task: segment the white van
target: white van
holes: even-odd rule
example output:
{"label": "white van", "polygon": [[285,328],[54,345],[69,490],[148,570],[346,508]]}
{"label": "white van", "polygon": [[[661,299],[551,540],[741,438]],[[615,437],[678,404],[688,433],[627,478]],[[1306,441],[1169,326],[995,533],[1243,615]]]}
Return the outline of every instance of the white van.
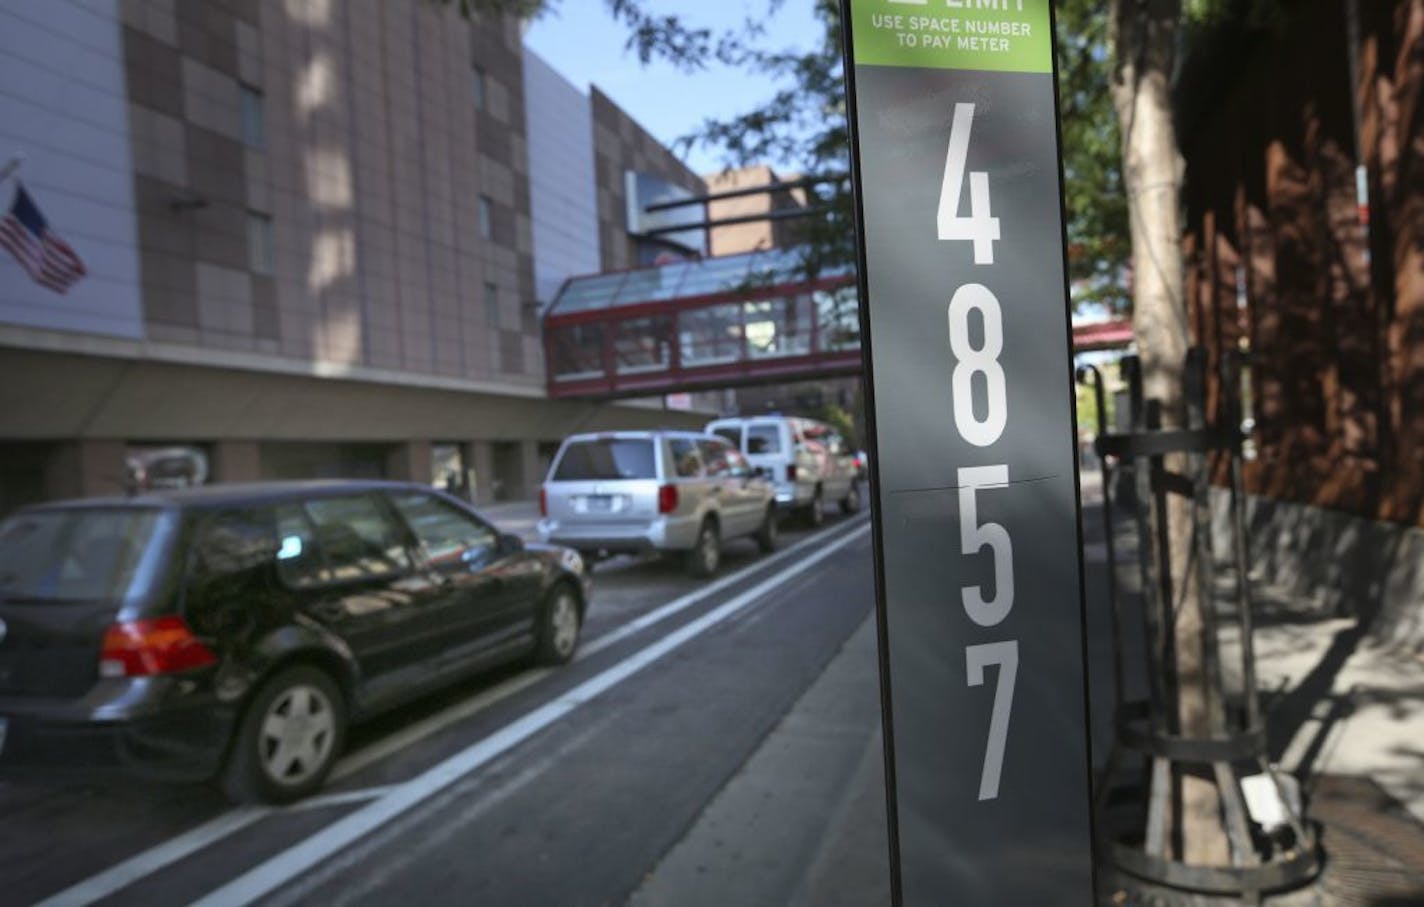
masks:
{"label": "white van", "polygon": [[801,514],[812,526],[822,523],[824,504],[837,501],[843,513],[854,513],[860,509],[861,501],[853,453],[832,426],[809,419],[774,415],[718,419],[705,426],[707,433],[723,437],[741,450],[753,467],[764,470],[774,483],[777,506]]}
{"label": "white van", "polygon": [[772,485],[749,465],[736,448],[717,437],[679,431],[637,431],[573,435],[564,441],[540,490],[540,541],[578,549],[589,564],[602,555],[656,550],[685,552],[687,568],[694,576],[708,577],[718,569],[723,542],[734,538],[751,537],[763,552],[773,551],[778,536]]}

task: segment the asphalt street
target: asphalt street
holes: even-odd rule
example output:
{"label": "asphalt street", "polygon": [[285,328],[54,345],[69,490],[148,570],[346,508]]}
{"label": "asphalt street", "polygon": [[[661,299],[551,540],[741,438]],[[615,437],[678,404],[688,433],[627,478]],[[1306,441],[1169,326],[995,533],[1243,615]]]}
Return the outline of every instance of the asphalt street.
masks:
{"label": "asphalt street", "polygon": [[777,554],[762,557],[749,542],[732,543],[716,581],[686,579],[675,560],[624,559],[599,566],[579,658],[557,671],[515,668],[464,683],[354,731],[346,755],[322,795],[285,809],[233,808],[207,786],[160,786],[126,780],[0,779],[0,903],[109,904],[363,903],[623,904],[684,836],[871,613],[873,595],[868,520],[862,516],[832,520],[819,532],[787,531]]}

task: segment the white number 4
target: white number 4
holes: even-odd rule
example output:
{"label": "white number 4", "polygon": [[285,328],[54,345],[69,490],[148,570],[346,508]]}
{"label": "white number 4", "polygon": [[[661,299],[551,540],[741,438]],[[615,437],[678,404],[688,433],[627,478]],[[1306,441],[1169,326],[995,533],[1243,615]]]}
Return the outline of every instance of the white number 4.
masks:
{"label": "white number 4", "polygon": [[1000,238],[999,219],[991,215],[988,174],[982,170],[969,173],[970,193],[970,217],[958,216],[975,105],[971,103],[958,103],[955,107],[937,213],[938,239],[944,241],[964,240],[973,242],[975,264],[993,264],[993,242]]}

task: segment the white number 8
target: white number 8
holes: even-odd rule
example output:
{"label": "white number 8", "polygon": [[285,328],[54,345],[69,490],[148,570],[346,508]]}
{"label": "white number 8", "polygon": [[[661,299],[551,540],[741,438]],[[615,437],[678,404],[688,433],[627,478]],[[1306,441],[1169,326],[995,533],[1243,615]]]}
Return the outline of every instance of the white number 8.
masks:
{"label": "white number 8", "polygon": [[[961,286],[953,295],[948,308],[949,347],[957,361],[952,374],[952,400],[956,427],[963,438],[974,446],[985,447],[991,445],[1001,436],[1007,420],[1005,375],[997,359],[1003,348],[1003,334],[1001,308],[995,295],[982,284],[972,283]],[[987,407],[983,420],[976,418],[973,403],[973,375],[983,373],[986,385]],[[970,343],[969,313],[978,309],[983,323],[983,346],[977,350]]]}

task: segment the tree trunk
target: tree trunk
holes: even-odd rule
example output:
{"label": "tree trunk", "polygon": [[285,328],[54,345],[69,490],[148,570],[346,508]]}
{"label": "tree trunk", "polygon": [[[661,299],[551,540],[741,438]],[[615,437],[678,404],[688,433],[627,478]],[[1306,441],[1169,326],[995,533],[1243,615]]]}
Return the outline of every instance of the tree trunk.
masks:
{"label": "tree trunk", "polygon": [[[1133,278],[1133,322],[1142,368],[1145,397],[1160,404],[1164,428],[1184,425],[1182,378],[1189,338],[1185,300],[1180,199],[1183,165],[1173,123],[1170,87],[1182,17],[1182,0],[1114,0],[1112,30],[1116,53],[1112,91],[1121,130],[1124,185],[1129,198]],[[1220,699],[1203,670],[1203,636],[1195,576],[1189,558],[1192,546],[1190,501],[1169,494],[1167,512],[1170,564],[1158,564],[1161,572],[1171,577],[1172,600],[1164,603],[1167,615],[1177,614],[1170,637],[1174,645],[1176,702],[1177,732],[1194,738],[1211,735],[1214,723],[1207,705]],[[1181,773],[1176,783],[1176,837],[1180,844],[1179,858],[1196,865],[1226,864],[1228,856],[1216,785],[1201,765],[1202,774]],[[1168,470],[1185,472],[1185,455],[1167,457]]]}

